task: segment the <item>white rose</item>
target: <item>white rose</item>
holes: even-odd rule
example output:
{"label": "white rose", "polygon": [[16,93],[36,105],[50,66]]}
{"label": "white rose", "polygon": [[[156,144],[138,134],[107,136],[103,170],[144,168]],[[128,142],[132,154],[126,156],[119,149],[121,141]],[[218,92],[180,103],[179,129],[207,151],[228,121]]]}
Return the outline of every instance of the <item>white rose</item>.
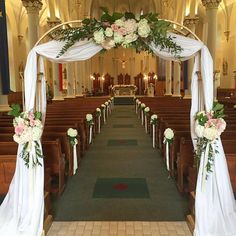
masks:
{"label": "white rose", "polygon": [[174,135],[174,133],[172,129],[168,128],[164,131],[164,134],[165,138],[169,140],[173,139]]}
{"label": "white rose", "polygon": [[141,107],[144,108],[147,106],[143,103],[141,103]]}
{"label": "white rose", "polygon": [[116,32],[114,34],[114,42],[117,43],[122,43],[124,40],[124,38],[120,33]]}
{"label": "white rose", "polygon": [[115,23],[116,25],[120,27],[124,26],[124,20],[122,18],[115,21]]}
{"label": "white rose", "polygon": [[205,127],[200,125],[197,123],[196,122],[195,128],[195,132],[197,136],[197,137],[202,138],[204,134]]}
{"label": "white rose", "polygon": [[41,140],[40,139],[42,135],[42,129],[38,127],[33,127],[32,134],[34,142],[35,141]]}
{"label": "white rose", "polygon": [[219,117],[220,124],[221,124],[218,130],[220,136],[223,131],[224,133],[224,131],[226,127],[226,123],[224,119],[220,118]]}
{"label": "white rose", "polygon": [[86,116],[86,120],[89,121],[93,120],[93,118],[92,114],[87,114]]}
{"label": "white rose", "polygon": [[111,37],[113,34],[113,32],[111,28],[110,27],[106,28],[105,33],[105,34],[107,37]]}
{"label": "white rose", "polygon": [[144,110],[146,113],[150,111],[150,108],[148,107],[147,106]]}
{"label": "white rose", "polygon": [[151,117],[151,119],[157,119],[159,117],[155,114],[154,113]]}
{"label": "white rose", "polygon": [[132,32],[136,31],[138,26],[135,20],[133,19],[129,19],[126,21],[125,22],[124,26],[127,32],[127,34],[134,33]]}
{"label": "white rose", "polygon": [[106,39],[108,40],[104,40],[101,44],[101,46],[107,50],[111,49],[111,48],[115,47],[115,41],[111,39]]}
{"label": "white rose", "polygon": [[35,126],[42,128],[42,122],[41,121],[37,119],[36,121],[35,119]]}
{"label": "white rose", "polygon": [[67,135],[71,137],[76,137],[78,134],[77,130],[72,128],[69,128],[67,131]]}
{"label": "white rose", "polygon": [[137,34],[133,33],[126,35],[124,41],[127,45],[128,44],[137,40],[138,37]]}
{"label": "white rose", "polygon": [[148,37],[151,30],[147,20],[146,19],[142,19],[138,24],[138,33],[140,36],[145,38]]}
{"label": "white rose", "polygon": [[206,128],[205,127],[203,136],[209,140],[213,141],[214,140],[218,137],[218,132],[216,128],[217,127],[211,126],[213,127]]}
{"label": "white rose", "polygon": [[98,30],[100,31],[95,31],[93,35],[94,37],[95,42],[98,44],[100,44],[105,40],[104,33],[103,29]]}

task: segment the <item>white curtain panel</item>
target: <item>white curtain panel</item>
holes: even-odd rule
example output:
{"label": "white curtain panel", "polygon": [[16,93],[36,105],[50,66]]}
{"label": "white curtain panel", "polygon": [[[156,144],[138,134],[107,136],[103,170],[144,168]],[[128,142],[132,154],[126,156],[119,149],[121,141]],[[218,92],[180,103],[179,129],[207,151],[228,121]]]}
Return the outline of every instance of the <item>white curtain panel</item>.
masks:
{"label": "white curtain panel", "polygon": [[[19,154],[22,147],[20,145],[17,156],[16,170],[8,193],[3,203],[0,208],[0,235],[6,236],[11,235],[18,236],[40,236],[42,232],[44,207],[43,200],[43,194],[44,172],[43,167],[38,166],[34,171],[34,176],[33,180],[29,180],[29,171],[25,166]],[[223,149],[220,140],[218,143],[218,153],[215,159],[215,167],[214,171],[206,182],[205,192],[200,188],[201,184],[201,176],[198,176],[196,194],[196,219],[195,236],[232,236],[236,235],[236,206],[229,177],[226,161]],[[64,54],[57,59],[57,56],[64,44],[64,42],[51,41],[33,48],[28,56],[25,72],[25,104],[26,110],[30,110],[34,108],[36,92],[37,73],[41,71],[44,75],[43,60],[43,56],[53,62],[63,63],[75,61],[85,60],[90,58],[102,50],[102,47],[91,41],[84,40],[75,44]],[[180,55],[182,61],[195,57],[194,69],[192,75],[192,105],[190,114],[192,126],[194,116],[198,110],[199,106],[198,94],[199,94],[197,71],[201,69],[201,73],[203,81],[203,99],[206,110],[212,109],[213,95],[213,68],[212,59],[208,50],[203,43],[195,40],[174,34],[169,35],[174,37],[174,41],[184,49]],[[167,60],[177,60],[174,56],[166,50],[162,51],[152,43],[150,47],[156,55]],[[40,108],[45,118],[46,106],[46,89],[44,79],[42,75],[42,80]],[[34,181],[34,188],[33,193],[29,192],[29,181]],[[195,137],[194,130],[191,128],[192,137]],[[30,204],[32,198],[34,204]],[[200,170],[203,167],[201,162]]]}

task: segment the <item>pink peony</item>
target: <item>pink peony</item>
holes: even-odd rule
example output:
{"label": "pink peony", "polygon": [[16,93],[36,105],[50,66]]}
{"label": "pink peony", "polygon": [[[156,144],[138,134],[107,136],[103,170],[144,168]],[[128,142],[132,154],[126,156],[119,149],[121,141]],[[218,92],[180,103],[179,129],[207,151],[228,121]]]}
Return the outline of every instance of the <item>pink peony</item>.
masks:
{"label": "pink peony", "polygon": [[111,27],[114,32],[118,32],[119,28],[116,24],[112,24]]}
{"label": "pink peony", "polygon": [[17,135],[21,135],[22,134],[24,130],[24,126],[20,124],[15,127],[15,132]]}

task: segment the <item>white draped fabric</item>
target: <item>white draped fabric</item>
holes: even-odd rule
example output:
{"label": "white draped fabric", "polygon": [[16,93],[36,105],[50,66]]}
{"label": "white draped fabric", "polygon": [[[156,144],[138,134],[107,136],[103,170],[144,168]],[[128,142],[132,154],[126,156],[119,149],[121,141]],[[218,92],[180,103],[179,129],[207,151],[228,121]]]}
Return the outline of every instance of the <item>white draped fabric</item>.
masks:
{"label": "white draped fabric", "polygon": [[[19,155],[21,147],[19,147],[17,158],[16,171],[8,193],[3,203],[0,208],[0,236],[40,236],[42,232],[43,218],[43,167],[38,166],[34,171],[34,179],[29,179],[29,171],[25,166]],[[201,190],[201,176],[198,176],[196,194],[196,219],[195,236],[232,236],[236,235],[236,207],[228,172],[224,153],[220,140],[218,143],[218,153],[215,159],[214,171],[206,182],[205,191]],[[58,58],[56,57],[65,43],[52,41],[33,48],[28,56],[25,72],[25,105],[26,111],[34,108],[36,89],[37,73],[40,71],[44,73],[42,56],[54,62],[69,62],[89,59],[101,50],[101,46],[97,45],[91,41],[82,41],[74,45],[64,54]],[[201,70],[203,82],[203,89],[202,93],[206,110],[211,110],[213,101],[213,70],[212,59],[206,46],[201,42],[178,35],[170,34],[174,37],[174,41],[184,49],[180,55],[182,60],[186,60],[192,57],[195,57],[194,71],[192,77],[192,96],[191,121],[193,126],[193,118],[199,108],[199,96],[198,79],[196,71]],[[167,60],[176,60],[172,54],[167,51],[162,51],[152,43],[150,47],[156,55]],[[40,107],[44,115],[46,111],[45,86],[45,81],[42,77],[42,94],[38,103],[38,107]],[[29,182],[33,180],[33,190],[29,191]],[[193,138],[196,137],[192,128],[191,132]],[[201,161],[200,172],[202,168],[202,163]],[[38,72],[38,61],[40,70]],[[34,204],[30,204],[32,199]]]}

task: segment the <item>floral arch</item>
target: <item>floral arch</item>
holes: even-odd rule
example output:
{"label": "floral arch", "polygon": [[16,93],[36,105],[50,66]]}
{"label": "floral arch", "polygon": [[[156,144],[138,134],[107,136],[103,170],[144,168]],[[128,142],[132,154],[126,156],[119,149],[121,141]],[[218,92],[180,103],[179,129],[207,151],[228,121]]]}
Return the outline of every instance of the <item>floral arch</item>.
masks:
{"label": "floral arch", "polygon": [[[6,197],[0,208],[0,235],[41,236],[43,228],[44,201],[43,194],[44,174],[43,165],[32,168],[27,168],[21,156],[22,145],[19,145],[17,156],[17,162],[15,174]],[[167,60],[179,60],[183,61],[194,57],[194,66],[192,76],[192,103],[190,115],[191,125],[191,131],[193,142],[196,148],[196,135],[194,131],[194,117],[196,113],[204,108],[208,111],[212,110],[213,100],[213,64],[211,56],[206,46],[187,28],[175,22],[162,20],[163,24],[170,23],[173,25],[172,32],[164,32],[165,40],[169,37],[172,39],[167,44],[159,45],[155,37],[141,45],[141,49],[148,50],[157,56]],[[81,24],[81,21],[70,21],[57,26],[52,29],[42,36],[35,46],[29,53],[24,75],[25,89],[25,110],[28,111],[35,109],[42,112],[44,121],[46,110],[46,86],[44,76],[44,66],[43,59],[45,58],[53,62],[63,63],[88,59],[104,49],[99,42],[99,36],[96,41],[84,38],[69,44],[63,40],[74,35],[66,35],[59,37],[59,41],[54,40],[38,45],[48,36],[58,36],[56,32],[57,29],[75,24]],[[198,175],[195,206],[196,214],[195,236],[219,236],[226,235],[231,236],[236,235],[236,207],[231,186],[223,148],[220,139],[214,145],[218,146],[218,153],[216,153],[214,169],[213,173],[206,182],[204,192],[201,188],[202,176]],[[145,34],[148,31],[146,22],[143,21],[142,27],[146,29],[141,34],[141,38],[145,38]],[[169,50],[168,44],[179,46],[179,50]],[[199,171],[202,173],[204,166],[203,159],[201,160]],[[203,84],[199,85],[198,75],[200,70]],[[85,24],[89,24],[88,20],[82,22]],[[117,15],[118,21],[122,15]],[[63,30],[59,32],[73,32]],[[191,35],[194,39],[186,37]],[[39,79],[42,83],[36,83]],[[155,20],[153,17],[149,22]],[[154,15],[150,13],[150,18]]]}

